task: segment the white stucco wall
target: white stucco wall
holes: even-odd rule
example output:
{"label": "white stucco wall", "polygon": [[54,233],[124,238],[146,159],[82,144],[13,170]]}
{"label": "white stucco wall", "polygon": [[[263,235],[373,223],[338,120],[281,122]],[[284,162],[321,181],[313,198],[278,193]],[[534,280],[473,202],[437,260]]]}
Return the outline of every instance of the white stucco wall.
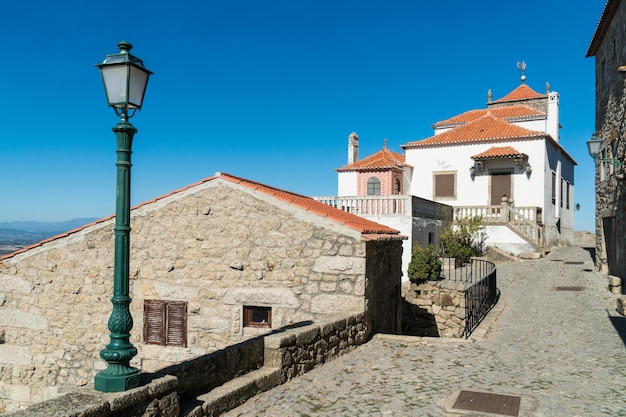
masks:
{"label": "white stucco wall", "polygon": [[338,196],[357,196],[357,172],[352,171],[350,172],[338,172]]}
{"label": "white stucco wall", "polygon": [[[512,196],[516,206],[533,206],[544,207],[545,196],[542,191],[545,187],[545,145],[543,139],[512,142],[487,143],[460,145],[437,148],[406,149],[406,161],[414,167],[411,190],[413,195],[455,206],[464,206],[473,205],[482,206],[490,204],[490,185],[489,176],[490,172],[512,169]],[[529,155],[528,162],[532,167],[531,175],[526,174],[525,165],[520,168],[516,166],[511,159],[488,160],[483,163],[485,169],[481,172],[476,170],[473,180],[468,169],[475,164],[471,156],[481,153],[494,146],[509,146],[513,147],[520,152]],[[434,190],[433,172],[456,172],[456,199],[435,199],[433,194]]]}

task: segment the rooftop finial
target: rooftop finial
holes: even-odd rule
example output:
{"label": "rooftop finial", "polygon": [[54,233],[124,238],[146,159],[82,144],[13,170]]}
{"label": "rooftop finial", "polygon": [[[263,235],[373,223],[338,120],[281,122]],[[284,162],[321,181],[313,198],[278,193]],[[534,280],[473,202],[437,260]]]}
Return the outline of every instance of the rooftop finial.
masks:
{"label": "rooftop finial", "polygon": [[491,89],[488,89],[488,103],[491,103],[492,101],[492,93]]}
{"label": "rooftop finial", "polygon": [[384,138],[384,147],[386,150],[387,146],[387,138]]}
{"label": "rooftop finial", "polygon": [[526,68],[526,63],[523,61],[517,63],[517,68],[522,72],[521,81],[523,84],[526,80],[525,72]]}

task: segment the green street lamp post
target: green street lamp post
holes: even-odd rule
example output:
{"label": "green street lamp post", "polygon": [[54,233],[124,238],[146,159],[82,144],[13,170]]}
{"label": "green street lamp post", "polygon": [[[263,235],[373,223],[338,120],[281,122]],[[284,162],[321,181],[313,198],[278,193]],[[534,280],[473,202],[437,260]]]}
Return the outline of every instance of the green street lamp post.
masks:
{"label": "green street lamp post", "polygon": [[137,110],[141,109],[147,83],[151,72],[144,67],[142,60],[130,54],[132,46],[129,42],[123,41],[118,44],[120,53],[107,55],[103,63],[97,65],[101,74],[109,106],[113,108],[120,120],[113,128],[117,141],[117,184],[116,193],[115,240],[113,296],[111,300],[113,307],[108,323],[110,334],[110,343],[99,354],[108,364],[107,368],[97,373],[94,382],[94,389],[104,392],[118,392],[137,387],[139,380],[139,370],[130,366],[130,360],[137,354],[137,350],[130,341],[130,331],[134,323],[129,308],[131,301],[129,293],[130,225],[130,184],[132,141],[137,130],[127,121]]}

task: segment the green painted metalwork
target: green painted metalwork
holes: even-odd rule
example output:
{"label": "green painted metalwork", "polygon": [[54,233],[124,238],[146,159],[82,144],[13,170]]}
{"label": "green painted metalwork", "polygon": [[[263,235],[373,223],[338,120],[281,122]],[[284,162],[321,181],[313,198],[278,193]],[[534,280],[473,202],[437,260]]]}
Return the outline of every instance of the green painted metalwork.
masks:
{"label": "green painted metalwork", "polygon": [[94,388],[99,391],[108,392],[117,392],[136,387],[139,381],[139,370],[130,366],[130,360],[137,354],[137,350],[130,341],[130,332],[133,326],[133,321],[129,308],[131,301],[129,294],[130,224],[130,185],[132,142],[134,135],[137,131],[126,119],[122,119],[113,129],[117,139],[117,175],[116,198],[115,245],[113,296],[111,300],[113,307],[108,323],[110,334],[110,343],[100,353],[100,357],[108,362],[108,367],[96,374]]}

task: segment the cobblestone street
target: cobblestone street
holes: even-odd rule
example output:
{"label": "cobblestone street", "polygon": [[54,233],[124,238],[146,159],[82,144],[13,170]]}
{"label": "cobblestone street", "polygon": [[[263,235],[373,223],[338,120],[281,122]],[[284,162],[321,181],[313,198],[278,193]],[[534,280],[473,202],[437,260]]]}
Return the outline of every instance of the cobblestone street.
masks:
{"label": "cobblestone street", "polygon": [[[407,337],[379,336],[358,349],[285,384],[255,397],[225,416],[414,416],[495,415],[465,412],[452,408],[459,390],[481,391],[522,397],[519,416],[571,417],[610,416],[626,416],[626,319],[616,313],[616,296],[607,290],[607,278],[594,271],[589,251],[577,247],[555,248],[547,257],[535,260],[497,262],[498,284],[502,294],[498,304],[469,340],[434,339]],[[585,287],[580,291],[557,290],[557,287]]]}

